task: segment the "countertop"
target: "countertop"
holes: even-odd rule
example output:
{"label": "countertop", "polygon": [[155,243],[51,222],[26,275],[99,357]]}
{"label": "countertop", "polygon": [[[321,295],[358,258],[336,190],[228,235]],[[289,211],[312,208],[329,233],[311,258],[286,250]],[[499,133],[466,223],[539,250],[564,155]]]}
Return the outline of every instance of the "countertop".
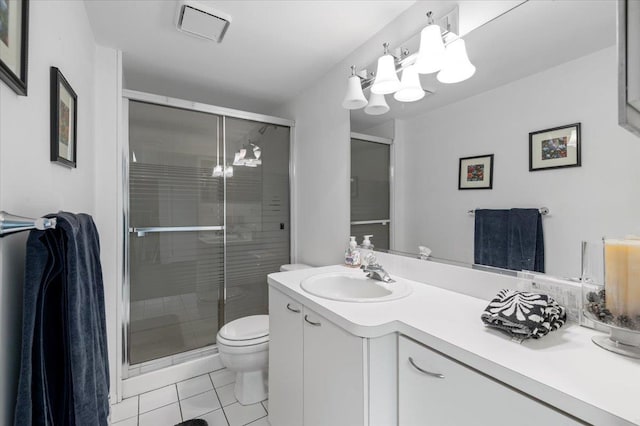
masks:
{"label": "countertop", "polygon": [[406,280],[413,289],[412,294],[402,299],[380,303],[357,303],[333,301],[311,295],[300,288],[300,282],[305,278],[319,273],[340,272],[362,275],[362,271],[339,266],[333,266],[270,274],[268,278],[269,285],[318,313],[354,335],[367,338],[373,338],[398,332],[426,345],[582,420],[597,425],[621,425],[640,424],[640,361],[609,352],[592,343],[591,338],[601,332],[570,323],[539,340],[528,340],[521,344],[516,343],[503,333],[488,328],[481,322],[480,316],[488,301],[414,281]]}

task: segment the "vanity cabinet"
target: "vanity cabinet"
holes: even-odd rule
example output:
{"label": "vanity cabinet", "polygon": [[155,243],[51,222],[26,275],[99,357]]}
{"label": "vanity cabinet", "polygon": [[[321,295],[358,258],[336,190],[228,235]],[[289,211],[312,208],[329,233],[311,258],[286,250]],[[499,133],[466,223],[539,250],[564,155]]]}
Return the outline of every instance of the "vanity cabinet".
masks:
{"label": "vanity cabinet", "polygon": [[481,425],[504,426],[517,424],[523,426],[553,425],[560,426],[582,424],[539,402],[408,338],[400,335],[398,358],[398,424],[404,426],[443,425]]}
{"label": "vanity cabinet", "polygon": [[303,306],[270,287],[269,292],[269,320],[270,324],[269,361],[269,419],[271,424],[275,426],[298,426],[303,425]]}
{"label": "vanity cabinet", "polygon": [[320,315],[270,287],[269,292],[270,331],[269,366],[269,421],[273,426],[303,425],[307,426],[324,425],[347,426],[364,425],[366,421],[366,346],[365,339],[350,334]]}

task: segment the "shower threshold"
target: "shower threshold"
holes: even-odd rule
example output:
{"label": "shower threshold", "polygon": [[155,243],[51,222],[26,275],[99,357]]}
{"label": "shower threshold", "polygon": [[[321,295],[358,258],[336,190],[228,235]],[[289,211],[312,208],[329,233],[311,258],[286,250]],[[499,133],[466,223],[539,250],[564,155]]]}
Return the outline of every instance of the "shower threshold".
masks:
{"label": "shower threshold", "polygon": [[156,359],[128,366],[128,378],[155,371],[172,366],[199,359],[213,355],[218,354],[218,349],[215,344],[204,347]]}

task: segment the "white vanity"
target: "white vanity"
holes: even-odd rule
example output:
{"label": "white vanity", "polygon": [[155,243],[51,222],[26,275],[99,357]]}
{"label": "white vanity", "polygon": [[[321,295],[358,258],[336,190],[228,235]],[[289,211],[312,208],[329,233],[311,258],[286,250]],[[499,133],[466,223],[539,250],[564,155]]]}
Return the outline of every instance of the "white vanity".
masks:
{"label": "white vanity", "polygon": [[[640,393],[640,362],[609,353],[595,346],[590,339],[597,332],[572,323],[540,340],[517,344],[501,333],[486,328],[479,318],[488,301],[417,281],[401,280],[411,286],[412,293],[400,299],[377,303],[341,302],[311,295],[300,288],[300,282],[311,276],[329,273],[363,274],[340,265],[269,275],[270,316],[269,419],[273,426],[302,425],[486,425],[567,425],[582,424],[615,425],[640,424],[640,409],[635,401]],[[387,254],[388,269],[394,279],[407,270],[407,276],[421,275],[426,282],[434,282],[450,269],[451,275],[478,281],[493,279],[497,286],[519,285],[516,278],[410,259],[394,259]]]}

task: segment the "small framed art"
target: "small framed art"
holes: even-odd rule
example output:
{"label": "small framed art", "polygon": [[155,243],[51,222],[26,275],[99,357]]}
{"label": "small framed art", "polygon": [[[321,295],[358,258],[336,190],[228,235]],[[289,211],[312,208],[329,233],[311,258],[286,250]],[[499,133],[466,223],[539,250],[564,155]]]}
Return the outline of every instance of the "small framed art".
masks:
{"label": "small framed art", "polygon": [[51,154],[50,160],[69,167],[75,168],[77,164],[76,156],[77,150],[77,95],[58,68],[52,66],[50,70],[51,98],[51,144],[50,148]]}
{"label": "small framed art", "polygon": [[0,80],[4,81],[11,89],[19,95],[27,95],[28,48],[29,0],[0,0]]}
{"label": "small framed art", "polygon": [[529,171],[533,171],[571,167],[577,167],[581,166],[581,123],[576,123],[568,125],[557,127],[529,133]]}
{"label": "small framed art", "polygon": [[459,163],[459,182],[458,189],[460,190],[473,189],[492,189],[493,173],[493,164],[494,154],[460,158]]}

